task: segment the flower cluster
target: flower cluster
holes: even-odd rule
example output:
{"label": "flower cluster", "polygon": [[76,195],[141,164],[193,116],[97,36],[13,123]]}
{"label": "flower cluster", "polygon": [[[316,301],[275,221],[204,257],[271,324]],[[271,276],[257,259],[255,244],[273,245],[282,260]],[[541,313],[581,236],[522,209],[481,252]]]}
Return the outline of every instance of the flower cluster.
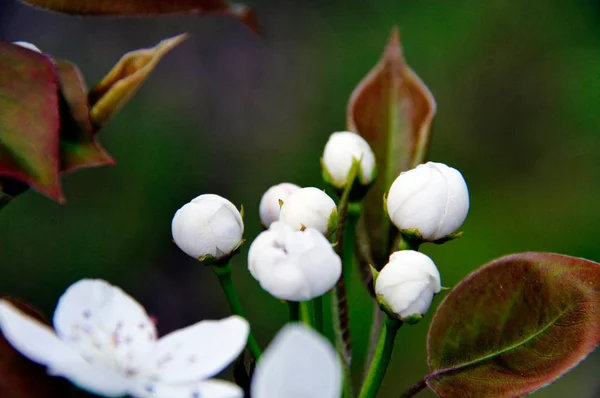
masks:
{"label": "flower cluster", "polygon": [[[126,395],[145,398],[210,397],[242,397],[244,392],[238,385],[212,378],[230,364],[247,345],[258,361],[250,389],[254,398],[275,398],[298,395],[320,398],[340,397],[343,373],[337,354],[328,341],[312,329],[295,324],[284,327],[263,355],[253,336],[232,282],[230,261],[244,243],[243,212],[227,199],[214,194],[202,194],[176,211],[171,224],[173,241],[184,253],[213,268],[221,283],[234,315],[219,321],[202,321],[159,338],[154,324],[141,305],[120,289],[101,280],[84,279],[69,287],[59,300],[53,319],[54,329],[27,316],[6,300],[0,301],[0,329],[8,341],[28,358],[47,367],[49,374],[68,378],[72,383],[93,393],[111,397]],[[338,204],[322,189],[282,183],[269,188],[260,200],[259,212],[264,230],[254,239],[249,249],[247,265],[250,273],[269,294],[290,304],[290,309],[326,294],[340,281],[346,266],[334,248],[336,238],[346,235],[346,240],[355,240],[343,228],[351,200],[358,200],[367,193],[377,174],[374,154],[365,140],[351,131],[332,134],[324,149],[322,164],[325,181],[342,195]],[[400,174],[388,190],[385,206],[390,220],[398,229],[401,239],[411,243],[442,242],[452,238],[465,219],[469,205],[467,186],[458,171],[443,164],[430,162]],[[379,306],[391,318],[411,323],[427,312],[435,295],[441,291],[440,274],[432,260],[418,251],[399,246],[379,272],[374,270],[374,289]]]}

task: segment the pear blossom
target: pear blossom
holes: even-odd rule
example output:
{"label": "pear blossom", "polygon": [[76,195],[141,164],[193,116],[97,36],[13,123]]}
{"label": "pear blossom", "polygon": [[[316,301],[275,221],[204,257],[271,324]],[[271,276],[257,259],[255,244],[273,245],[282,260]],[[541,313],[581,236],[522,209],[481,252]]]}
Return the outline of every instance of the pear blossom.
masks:
{"label": "pear blossom", "polygon": [[29,359],[47,367],[49,374],[66,378],[79,387],[95,394],[110,397],[118,397],[128,395],[139,398],[188,398],[192,397],[215,398],[230,398],[243,397],[243,391],[235,384],[211,378],[232,362],[245,347],[249,330],[248,323],[237,315],[218,321],[202,321],[157,339],[155,326],[141,305],[119,288],[100,280],[84,279],[70,286],[59,300],[53,319],[54,329],[28,316],[5,300],[0,300],[0,330],[11,345]]}
{"label": "pear blossom", "polygon": [[441,280],[439,272],[433,261],[425,254],[410,250],[403,250],[394,253],[389,257],[389,261],[378,274],[375,284],[375,290],[378,302],[391,310],[399,319],[407,319],[415,315],[420,316],[427,312],[433,300],[433,296],[441,291]]}
{"label": "pear blossom", "polygon": [[176,212],[172,222],[172,235],[175,242],[180,249],[190,256],[199,259],[209,256],[215,259],[220,259],[228,256],[243,243],[242,237],[244,229],[244,225],[241,214],[231,202],[220,196],[213,194],[202,194],[186,204]]}
{"label": "pear blossom", "polygon": [[332,198],[320,189],[313,187],[308,187],[299,190],[288,197],[283,203],[280,214],[280,220],[298,230],[305,228],[315,228],[323,234],[328,235],[334,231],[337,221],[337,210],[336,205]]}
{"label": "pear blossom", "polygon": [[338,188],[344,188],[348,183],[352,184],[354,181],[347,181],[349,173],[355,160],[359,162],[358,179],[361,184],[366,186],[372,183],[376,175],[376,166],[374,153],[365,139],[354,132],[345,131],[343,132],[336,132],[331,135],[325,147],[322,159],[322,166],[329,183]]}
{"label": "pear blossom", "polygon": [[334,287],[341,275],[341,259],[335,252],[328,241],[320,232],[313,228],[307,228],[303,231],[298,231],[280,221],[272,223],[269,229],[259,234],[250,247],[248,255],[248,268],[253,277],[260,283],[261,287],[275,297],[282,300],[297,301],[305,301],[322,295]]}
{"label": "pear blossom", "polygon": [[16,42],[12,42],[12,44],[20,46],[27,49],[38,53],[42,53],[40,49],[38,47],[31,43],[23,41],[14,41]]}
{"label": "pear blossom", "polygon": [[434,241],[442,238],[457,231],[463,223],[469,210],[469,196],[466,183],[461,173],[457,170],[441,163],[428,162],[408,171],[402,173],[392,184],[387,197],[387,209],[390,219],[400,231],[417,231],[425,241]]}
{"label": "pear blossom", "polygon": [[284,182],[269,188],[262,196],[259,206],[260,219],[263,226],[267,228],[274,222],[279,220],[281,207],[281,203],[286,201],[289,196],[301,189],[300,187],[294,184]]}
{"label": "pear blossom", "polygon": [[342,370],[340,361],[334,349],[328,341],[310,328],[300,324],[291,324],[283,328],[274,339],[259,360],[255,370],[251,387],[251,394],[253,398],[307,397],[314,398],[340,398],[342,388]]}

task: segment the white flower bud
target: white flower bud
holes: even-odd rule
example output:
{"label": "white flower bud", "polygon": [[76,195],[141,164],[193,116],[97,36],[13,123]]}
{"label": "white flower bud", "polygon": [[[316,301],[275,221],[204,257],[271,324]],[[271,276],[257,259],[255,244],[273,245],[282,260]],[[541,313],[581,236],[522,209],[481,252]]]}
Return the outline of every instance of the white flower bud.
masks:
{"label": "white flower bud", "polygon": [[466,183],[459,171],[441,163],[428,162],[408,171],[402,173],[392,184],[387,197],[387,210],[390,218],[396,227],[402,231],[416,230],[425,241],[435,241],[455,232],[463,223],[467,215],[469,207],[469,196]]}
{"label": "white flower bud", "polygon": [[407,319],[414,315],[421,316],[427,312],[433,299],[434,294],[441,292],[441,279],[438,269],[429,257],[419,252],[410,250],[404,250],[393,253],[390,257],[389,261],[380,272],[375,283],[375,290],[379,302],[382,303],[401,319]]}
{"label": "white flower bud", "polygon": [[308,228],[303,231],[298,231],[283,222],[274,222],[269,229],[259,234],[250,247],[248,255],[248,268],[253,277],[260,283],[261,287],[275,297],[283,300],[296,301],[305,301],[322,295],[334,287],[341,275],[341,259],[334,251],[327,239],[318,231],[313,228]]}
{"label": "white flower bud", "polygon": [[351,132],[335,132],[330,137],[325,147],[322,161],[322,165],[330,183],[337,188],[341,188],[354,181],[347,181],[354,159],[360,162],[360,167],[358,171],[358,179],[362,185],[368,185],[372,183],[376,175],[376,167],[374,154],[368,143],[358,134]]}
{"label": "white flower bud", "polygon": [[312,187],[300,189],[285,200],[281,208],[280,217],[280,221],[284,222],[295,229],[300,230],[304,228],[315,228],[323,234],[328,235],[335,229],[337,221],[337,210],[336,205],[332,198],[320,189]]}
{"label": "white flower bud", "polygon": [[16,41],[12,43],[12,44],[20,46],[27,49],[38,53],[42,53],[40,49],[36,46],[35,45],[28,42],[20,41]]}
{"label": "white flower bud", "polygon": [[190,256],[199,259],[206,256],[210,256],[217,259],[230,255],[242,242],[242,237],[244,226],[241,214],[233,204],[225,198],[212,194],[205,194],[197,197],[177,211],[172,221],[172,235],[175,242],[180,249]]}
{"label": "white flower bud", "polygon": [[279,220],[281,205],[280,201],[285,202],[289,196],[301,189],[299,186],[289,183],[280,183],[269,188],[262,196],[259,207],[260,220],[264,227],[268,228],[272,223]]}

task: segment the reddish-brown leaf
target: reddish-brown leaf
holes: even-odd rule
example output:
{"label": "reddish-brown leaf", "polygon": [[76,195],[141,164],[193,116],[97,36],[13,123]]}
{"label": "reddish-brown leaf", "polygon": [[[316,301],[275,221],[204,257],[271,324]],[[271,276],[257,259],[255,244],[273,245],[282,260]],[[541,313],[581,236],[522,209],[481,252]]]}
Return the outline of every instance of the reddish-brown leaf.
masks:
{"label": "reddish-brown leaf", "polygon": [[19,0],[28,5],[62,13],[78,15],[113,16],[154,16],[164,14],[221,14],[230,15],[240,20],[255,32],[260,32],[260,24],[254,12],[248,7],[242,4],[230,2],[226,0],[120,0],[116,1],[98,0]]}
{"label": "reddish-brown leaf", "polygon": [[63,200],[59,179],[59,146],[58,141],[59,131],[58,82],[55,65],[51,59],[43,55],[6,42],[0,42],[0,177],[7,177],[22,181],[54,199],[59,201]]}
{"label": "reddish-brown leaf", "polygon": [[369,142],[376,156],[378,175],[377,180],[367,197],[364,209],[367,229],[371,243],[375,260],[379,262],[385,259],[389,253],[390,237],[390,224],[384,212],[382,198],[401,171],[408,170],[423,162],[428,145],[431,125],[436,109],[435,100],[426,86],[406,63],[400,43],[398,29],[394,28],[381,59],[354,90],[350,98],[347,111],[347,121],[348,129],[361,135]]}
{"label": "reddish-brown leaf", "polygon": [[60,150],[61,172],[67,172],[79,168],[105,165],[114,163],[113,159],[106,152],[96,140],[94,129],[91,122],[87,93],[84,81],[78,68],[70,62],[62,60],[57,60],[61,91],[60,102],[61,113]]}
{"label": "reddish-brown leaf", "polygon": [[132,51],[124,55],[107,75],[89,92],[89,100],[91,108],[91,119],[94,126],[98,129],[103,125],[129,100],[158,64],[162,57],[188,37],[184,34],[164,40],[154,47]]}
{"label": "reddish-brown leaf", "polygon": [[430,327],[427,346],[431,374],[426,377],[427,385],[442,397],[479,398],[506,398],[526,395],[554,381],[582,361],[600,342],[600,264],[584,259],[549,253],[524,253],[503,257],[484,266],[469,276],[453,289],[437,310]]}
{"label": "reddish-brown leaf", "polygon": [[[65,397],[69,388],[69,384],[66,380],[49,376],[43,366],[33,363],[23,356],[9,344],[0,331],[0,397],[5,398],[60,398]],[[21,301],[9,298],[3,297],[24,312],[29,315],[47,324],[48,322],[43,318],[39,312],[29,305]]]}

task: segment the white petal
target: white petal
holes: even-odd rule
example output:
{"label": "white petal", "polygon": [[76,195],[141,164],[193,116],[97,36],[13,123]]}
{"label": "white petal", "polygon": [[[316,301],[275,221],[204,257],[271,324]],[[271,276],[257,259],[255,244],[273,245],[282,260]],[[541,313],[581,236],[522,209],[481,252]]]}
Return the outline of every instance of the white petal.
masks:
{"label": "white petal", "polygon": [[268,228],[274,222],[278,221],[281,207],[280,201],[285,202],[289,196],[299,190],[300,187],[291,183],[280,183],[280,184],[270,187],[263,195],[260,202],[259,207],[260,220],[264,227]]}
{"label": "white petal", "polygon": [[107,366],[114,366],[116,362],[123,368],[137,368],[141,366],[156,344],[156,332],[155,327],[142,306],[119,288],[111,285],[101,280],[84,279],[70,286],[60,299],[55,312],[53,322],[58,335],[65,341],[77,349],[80,354],[87,360],[94,363],[103,363]]}
{"label": "white petal", "polygon": [[0,328],[5,337],[14,348],[31,360],[40,364],[47,366],[61,362],[68,363],[81,361],[81,356],[74,350],[57,336],[51,328],[36,320],[26,315],[7,301],[1,299],[0,304]]}
{"label": "white petal", "polygon": [[131,394],[137,398],[243,398],[243,390],[238,386],[232,383],[215,379],[209,379],[204,381],[182,384],[150,383],[141,385]]}
{"label": "white petal", "polygon": [[39,53],[41,53],[41,51],[38,47],[31,43],[23,41],[16,41],[11,44],[17,45],[32,51]]}
{"label": "white petal", "polygon": [[129,393],[131,389],[132,380],[126,377],[121,373],[113,370],[92,365],[84,361],[80,363],[56,368],[49,368],[48,373],[55,376],[61,376],[67,379],[82,389],[86,390],[95,394],[110,397],[121,397]]}
{"label": "white petal", "polygon": [[315,398],[339,398],[341,393],[342,373],[340,362],[333,348],[329,342],[315,332],[301,325],[289,325],[282,329],[265,352],[259,361],[255,371],[251,387],[252,398],[259,398],[306,397]]}
{"label": "white petal", "polygon": [[[342,265],[340,257],[335,253],[329,242],[324,236],[314,229],[310,228],[303,232],[297,232],[295,241],[290,241],[290,255],[295,255],[297,258],[298,266],[305,278],[310,289],[310,296],[304,300],[311,299],[322,295],[334,287],[341,275],[342,269]],[[300,253],[294,253],[295,246],[299,244],[304,244],[307,249]]]}
{"label": "white petal", "polygon": [[90,365],[72,348],[64,342],[47,326],[28,316],[3,299],[0,303],[0,328],[5,337],[14,348],[33,361],[48,367],[50,374],[65,377],[75,384],[89,391],[106,396],[121,396],[126,394],[129,382],[115,372]]}
{"label": "white petal", "polygon": [[217,256],[221,256],[229,254],[240,242],[242,240],[243,230],[243,223],[236,208],[230,209],[234,206],[221,205],[221,206],[210,219],[209,224],[214,236],[214,240],[217,247]]}
{"label": "white petal", "polygon": [[[285,241],[293,238],[296,233],[301,234],[303,233],[295,231],[288,225],[281,222],[273,222],[269,230],[262,232],[252,243],[248,255],[248,268],[254,278],[260,283],[261,287],[275,297],[283,300],[302,301],[311,299],[310,288],[301,269],[299,269],[297,263],[286,251]],[[320,235],[316,230],[314,232]]]}
{"label": "white petal", "polygon": [[462,175],[459,171],[444,164],[439,163],[435,163],[437,169],[443,173],[447,181],[448,191],[448,195],[445,214],[433,238],[440,238],[456,231],[463,223],[468,213],[469,207],[469,197],[467,185]]}
{"label": "white petal", "polygon": [[167,383],[185,383],[209,378],[218,373],[233,361],[245,347],[249,331],[249,326],[246,320],[238,316],[232,316],[219,321],[202,321],[190,326],[171,333],[161,338],[147,363],[147,367],[160,382]]}

